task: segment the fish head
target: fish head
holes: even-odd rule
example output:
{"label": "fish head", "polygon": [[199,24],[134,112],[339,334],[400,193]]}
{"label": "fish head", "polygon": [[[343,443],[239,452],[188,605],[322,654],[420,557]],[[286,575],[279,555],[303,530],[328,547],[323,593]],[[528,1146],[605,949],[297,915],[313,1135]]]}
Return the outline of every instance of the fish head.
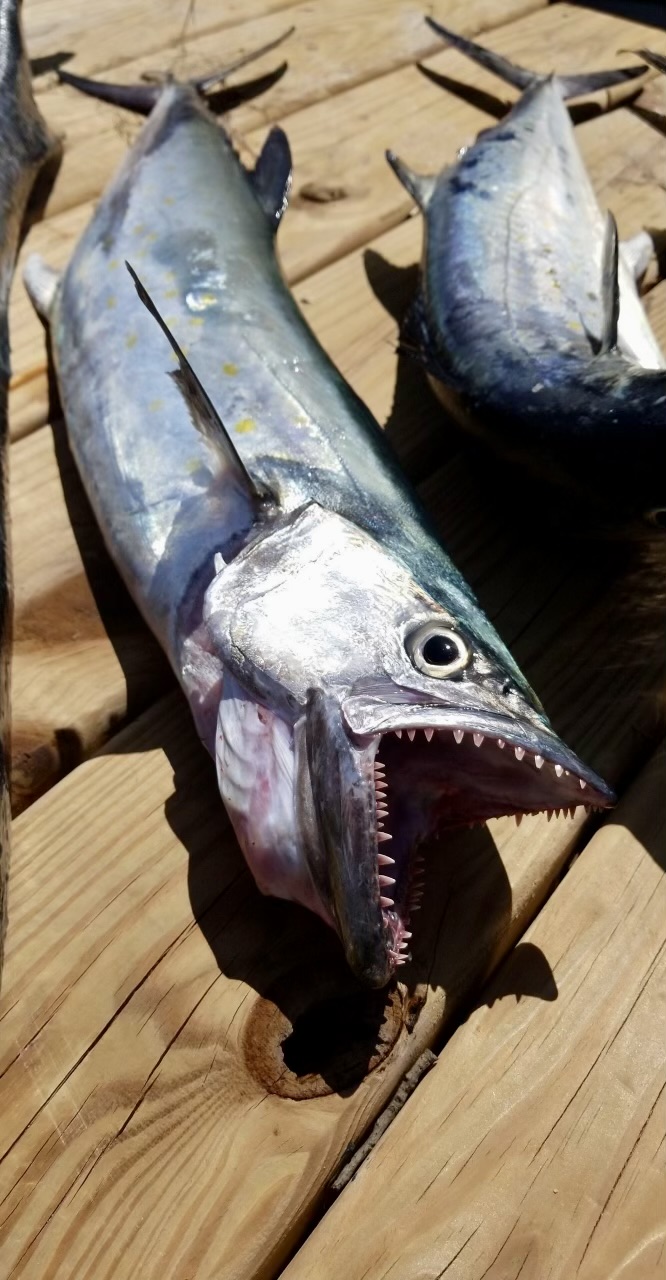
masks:
{"label": "fish head", "polygon": [[265,892],[301,901],[337,929],[350,967],[361,981],[375,987],[384,985],[407,954],[410,921],[421,897],[419,845],[441,829],[478,823],[497,815],[612,803],[612,793],[565,746],[549,726],[538,704],[514,676],[515,667],[489,648],[474,627],[475,610],[433,599],[395,555],[345,518],[311,503],[256,539],[217,574],[206,594],[205,625],[225,672],[217,729],[216,757],[222,794],[256,881]]}

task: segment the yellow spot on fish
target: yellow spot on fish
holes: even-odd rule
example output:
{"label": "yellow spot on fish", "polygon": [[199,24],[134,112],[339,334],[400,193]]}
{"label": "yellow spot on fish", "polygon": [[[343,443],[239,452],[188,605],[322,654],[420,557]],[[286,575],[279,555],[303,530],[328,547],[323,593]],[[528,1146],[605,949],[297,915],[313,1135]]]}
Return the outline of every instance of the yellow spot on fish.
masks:
{"label": "yellow spot on fish", "polygon": [[235,424],[234,430],[239,434],[246,434],[251,432],[256,429],[256,424],[254,420],[250,418],[246,418],[241,420]]}
{"label": "yellow spot on fish", "polygon": [[106,304],[107,308],[112,309],[116,307],[117,301],[115,295],[108,295],[106,299]]}
{"label": "yellow spot on fish", "polygon": [[151,231],[146,237],[147,243],[154,243],[157,239],[157,233]]}
{"label": "yellow spot on fish", "polygon": [[144,232],[145,228],[144,224],[140,223],[134,226],[133,230],[135,234],[141,234]]}
{"label": "yellow spot on fish", "polygon": [[579,321],[575,320],[569,320],[567,323],[567,327],[572,331],[578,333],[583,332],[583,326]]}
{"label": "yellow spot on fish", "polygon": [[231,363],[223,363],[222,368],[223,373],[229,376],[235,376],[238,372],[238,368],[235,364]]}
{"label": "yellow spot on fish", "polygon": [[174,288],[167,290],[163,295],[165,299],[172,299],[177,297],[177,290]]}
{"label": "yellow spot on fish", "polygon": [[132,349],[136,344],[138,339],[136,333],[131,333],[127,335],[125,340],[125,344],[128,349]]}
{"label": "yellow spot on fish", "polygon": [[189,320],[190,325],[201,326],[204,322],[204,318],[199,316],[192,316]]}
{"label": "yellow spot on fish", "polygon": [[148,406],[148,410],[151,412],[157,412],[163,408],[163,400],[159,398],[151,401]]}
{"label": "yellow spot on fish", "polygon": [[202,463],[200,458],[194,457],[186,461],[185,466],[185,471],[190,474],[194,474],[201,469]]}
{"label": "yellow spot on fish", "polygon": [[108,264],[110,270],[114,270],[118,269],[119,265],[119,259],[115,258],[110,260]]}
{"label": "yellow spot on fish", "polygon": [[164,197],[163,203],[166,205],[173,205],[174,203],[174,197],[169,195],[168,195]]}

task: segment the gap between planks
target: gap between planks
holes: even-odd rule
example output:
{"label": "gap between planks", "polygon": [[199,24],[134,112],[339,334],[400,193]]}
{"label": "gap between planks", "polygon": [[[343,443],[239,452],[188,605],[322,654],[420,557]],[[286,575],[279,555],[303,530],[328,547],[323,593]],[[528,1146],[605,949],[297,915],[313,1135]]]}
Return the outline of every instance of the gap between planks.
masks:
{"label": "gap between planks", "polygon": [[[290,119],[290,134],[294,153],[296,182],[291,206],[280,233],[280,253],[292,284],[370,240],[408,215],[412,204],[384,161],[383,149],[390,143],[419,170],[432,170],[454,157],[458,146],[489,122],[487,113],[425,80],[413,67],[343,93],[336,102],[337,144],[334,162],[322,155],[321,140],[330,130],[329,104],[314,104]],[[45,361],[43,332],[23,289],[19,274],[27,253],[39,251],[56,266],[63,266],[93,210],[88,200],[97,196],[126,149],[126,143],[109,124],[109,107],[77,99],[73,105],[83,121],[87,143],[66,148],[64,166],[56,191],[56,201],[76,183],[66,172],[73,153],[81,154],[75,171],[84,184],[75,195],[85,203],[51,216],[31,235],[19,265],[11,314],[12,347],[16,386],[10,397],[11,430],[16,437],[44,424],[47,406],[46,384],[36,355]],[[666,164],[647,126],[623,110],[582,125],[578,134],[602,203],[611,177],[620,188],[623,200],[614,202],[621,223],[631,232],[651,218],[658,224],[662,182],[666,180]],[[592,29],[586,24],[586,41],[575,35],[569,6],[559,5],[494,31],[496,48],[507,53],[516,45],[522,62],[543,64],[543,47],[563,46],[562,58],[575,70],[591,64],[589,49],[594,31],[595,64],[613,61],[618,44],[648,38],[644,29],[594,14]],[[427,62],[431,69],[482,89],[498,91],[497,79],[472,67],[455,51],[445,50]],[[101,111],[101,133],[91,147],[89,113],[96,105]],[[344,198],[316,203],[303,194],[311,190],[344,192]],[[249,133],[245,158],[258,151],[264,130]],[[404,111],[404,100],[411,102],[407,117]]]}
{"label": "gap between planks", "polygon": [[411,1097],[356,1176],[283,1272],[284,1280],[345,1275],[350,1280],[382,1280],[386,1275],[434,1277],[448,1273],[457,1280],[518,1276],[591,1279],[620,1274],[642,1279],[661,1274],[666,1242],[666,1174],[663,1157],[666,1099],[664,983],[666,979],[666,811],[663,804],[666,751],[662,748],[642,772],[616,812],[603,824],[479,1000],[477,1008],[440,1053],[437,1065]]}

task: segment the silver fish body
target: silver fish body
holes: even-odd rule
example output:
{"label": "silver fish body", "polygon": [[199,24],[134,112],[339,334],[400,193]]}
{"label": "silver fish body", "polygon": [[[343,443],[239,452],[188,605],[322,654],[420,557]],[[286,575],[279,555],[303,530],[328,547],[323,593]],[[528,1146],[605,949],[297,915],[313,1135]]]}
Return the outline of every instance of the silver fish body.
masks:
{"label": "silver fish body", "polygon": [[[126,162],[102,200],[62,279],[51,308],[54,352],[70,441],[107,544],[147,621],[164,645],[191,705],[202,738],[216,761],[220,789],[249,865],[261,890],[304,903],[338,930],[351,968],[367,983],[381,986],[407,955],[410,915],[417,905],[413,850],[437,826],[479,820],[497,813],[610,802],[612,793],[557,739],[523,676],[435,537],[416,499],[404,481],[378,426],[319,346],[280,277],[273,240],[288,186],[289,159],[285,136],[274,130],[252,176],[243,169],[228,139],[190,88],[167,86]],[[193,401],[184,403],[182,376],[188,361],[221,419],[203,431]],[[123,263],[127,258],[182,352],[174,358],[153,319],[140,307]],[[39,293],[39,271],[33,268],[33,293]]]}
{"label": "silver fish body", "polygon": [[10,371],[8,320],[9,294],[17,252],[22,236],[43,207],[60,159],[60,145],[48,132],[33,99],[29,65],[25,54],[21,29],[19,0],[0,0],[0,969],[2,961],[6,909],[5,890],[10,844],[9,745],[10,723],[10,656],[12,621],[11,573],[7,500],[8,427],[7,402]]}
{"label": "silver fish body", "polygon": [[[620,247],[617,279],[619,314],[611,342],[604,342],[611,281],[603,284],[606,224],[580,154],[564,98],[569,82],[552,77],[533,77],[516,105],[499,124],[482,132],[453,165],[431,179],[415,177],[390,154],[389,159],[422,205],[425,223],[421,285],[409,325],[408,340],[417,350],[441,399],[461,422],[507,456],[568,487],[618,521],[651,514],[666,506],[666,488],[660,463],[666,431],[666,361],[642,307],[628,251]],[[530,75],[431,22],[456,47],[515,83],[524,83]],[[577,77],[570,89],[584,86],[586,77]]]}

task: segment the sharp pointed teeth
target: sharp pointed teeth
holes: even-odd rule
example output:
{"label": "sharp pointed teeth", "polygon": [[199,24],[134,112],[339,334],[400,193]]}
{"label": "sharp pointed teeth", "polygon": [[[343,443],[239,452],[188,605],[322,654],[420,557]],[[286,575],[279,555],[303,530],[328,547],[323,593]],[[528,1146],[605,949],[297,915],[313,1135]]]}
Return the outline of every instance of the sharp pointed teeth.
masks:
{"label": "sharp pointed teeth", "polygon": [[586,783],[582,778],[579,778],[579,785],[582,791],[583,790],[585,789],[587,784]]}
{"label": "sharp pointed teeth", "polygon": [[497,741],[497,745],[500,749],[504,749],[505,745],[506,745],[504,740],[498,737]]}
{"label": "sharp pointed teeth", "polygon": [[464,731],[459,729],[453,729],[453,736],[456,742],[456,743],[460,744],[464,737]]}
{"label": "sharp pointed teeth", "polygon": [[392,839],[392,837],[390,833],[382,831],[377,831],[377,838],[378,842],[385,841]]}
{"label": "sharp pointed teeth", "polygon": [[415,738],[416,732],[415,730],[411,729],[412,730],[407,730],[407,735],[410,741],[413,742]]}
{"label": "sharp pointed teeth", "polygon": [[544,762],[544,758],[539,755],[535,755],[535,766],[539,771],[543,766]]}
{"label": "sharp pointed teeth", "polygon": [[562,766],[556,763],[554,767],[556,775],[558,778],[562,776],[564,771]]}
{"label": "sharp pointed teeth", "polygon": [[434,732],[433,728],[427,728],[423,730],[427,741],[430,742],[432,739]]}
{"label": "sharp pointed teeth", "polygon": [[520,761],[524,758],[525,750],[521,747],[515,747],[515,755],[516,759]]}
{"label": "sharp pointed teeth", "polygon": [[480,748],[483,743],[484,739],[484,735],[480,733],[474,733],[473,736],[474,745]]}
{"label": "sharp pointed teeth", "polygon": [[395,860],[386,854],[378,853],[377,858],[378,865],[383,866],[395,865]]}
{"label": "sharp pointed teeth", "polygon": [[380,793],[386,792],[387,788],[387,784],[385,779],[381,778],[375,780],[375,790]]}
{"label": "sharp pointed teeth", "polygon": [[402,736],[402,730],[398,729],[393,731],[395,734],[400,740]]}
{"label": "sharp pointed teeth", "polygon": [[403,941],[407,941],[411,939],[412,937],[412,933],[408,931],[405,931],[402,936]]}
{"label": "sharp pointed teeth", "polygon": [[523,813],[519,813],[514,815],[516,824],[519,827],[521,823],[523,818]]}
{"label": "sharp pointed teeth", "polygon": [[393,908],[394,904],[394,900],[390,898],[384,896],[380,896],[379,900],[381,908]]}
{"label": "sharp pointed teeth", "polygon": [[396,882],[395,878],[389,876],[383,875],[379,875],[378,878],[379,885],[382,887],[391,886],[395,884]]}

